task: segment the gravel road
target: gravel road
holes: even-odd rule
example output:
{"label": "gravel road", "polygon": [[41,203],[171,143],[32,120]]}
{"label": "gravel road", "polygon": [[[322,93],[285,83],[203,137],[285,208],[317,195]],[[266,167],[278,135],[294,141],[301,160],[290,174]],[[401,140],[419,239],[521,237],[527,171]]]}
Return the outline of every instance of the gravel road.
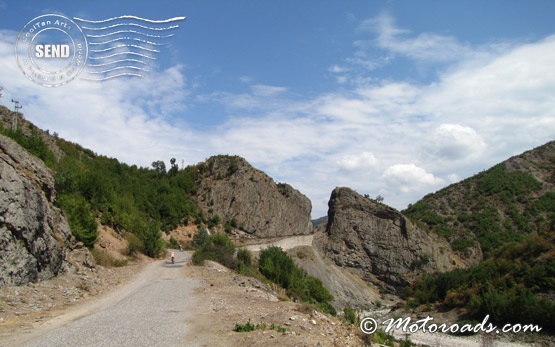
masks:
{"label": "gravel road", "polygon": [[190,258],[190,253],[175,251],[176,261],[173,265],[168,260],[158,261],[150,264],[128,284],[107,296],[76,308],[38,327],[25,336],[15,337],[13,341],[9,341],[10,346],[69,346],[73,347],[84,346],[165,346],[186,346],[187,321],[191,322],[198,299],[194,290],[200,282],[183,276],[183,268]]}

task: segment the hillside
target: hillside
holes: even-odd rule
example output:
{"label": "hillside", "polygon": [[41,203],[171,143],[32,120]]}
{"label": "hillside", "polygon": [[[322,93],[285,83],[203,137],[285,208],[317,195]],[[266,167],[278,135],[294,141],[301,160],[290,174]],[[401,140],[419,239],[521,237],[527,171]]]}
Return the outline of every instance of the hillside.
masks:
{"label": "hillside", "polygon": [[[196,231],[206,228],[251,234],[261,237],[311,233],[310,215],[311,205],[309,199],[285,183],[277,184],[263,172],[255,169],[241,157],[217,156],[204,162],[181,168],[170,158],[170,168],[161,160],[156,160],[147,168],[130,165],[99,154],[58,137],[56,133],[41,130],[26,120],[22,114],[17,115],[0,105],[0,135],[6,136],[6,143],[17,142],[8,147],[18,149],[5,152],[7,169],[20,165],[16,161],[36,163],[32,171],[26,166],[16,168],[13,179],[0,181],[0,189],[6,193],[2,195],[8,207],[0,211],[1,227],[21,230],[11,224],[17,218],[22,219],[9,203],[25,196],[13,188],[13,181],[37,182],[38,194],[51,205],[48,209],[63,210],[62,219],[67,225],[59,230],[70,232],[76,240],[91,249],[97,243],[100,225],[114,230],[129,245],[125,251],[130,255],[139,252],[156,258],[171,241],[177,248],[176,236],[181,243],[190,241]],[[55,259],[64,258],[67,237],[58,237],[62,246],[54,251],[41,251],[26,238],[17,236],[23,242],[22,246]],[[20,283],[57,274],[61,262],[56,259],[54,271],[43,271],[45,261],[40,260],[38,272],[45,276],[24,275]],[[14,248],[13,236],[5,236],[6,249]],[[11,263],[19,259],[17,253],[2,255]],[[21,209],[27,211],[42,211],[37,207],[25,208],[23,200]],[[11,152],[24,153],[21,160]],[[20,223],[33,224],[27,220],[36,219],[31,216]],[[42,176],[47,176],[47,183],[43,183]],[[0,281],[10,283],[8,278]],[[9,162],[13,157],[16,163]]]}
{"label": "hillside", "polygon": [[479,247],[483,250],[484,260],[471,268],[421,277],[412,288],[406,289],[410,304],[439,303],[442,309],[464,308],[469,317],[477,319],[489,313],[497,322],[528,323],[538,324],[551,331],[555,330],[555,208],[555,141],[509,159],[484,172],[427,196],[403,212],[423,227],[432,230],[448,239],[453,248],[468,256],[471,248]]}
{"label": "hillside", "polygon": [[543,235],[553,234],[555,226],[555,141],[553,141],[505,161],[488,170],[427,196],[404,211],[407,216],[448,239],[454,249],[462,251],[478,243],[486,257],[495,249],[511,241],[521,241],[529,234],[534,232]]}

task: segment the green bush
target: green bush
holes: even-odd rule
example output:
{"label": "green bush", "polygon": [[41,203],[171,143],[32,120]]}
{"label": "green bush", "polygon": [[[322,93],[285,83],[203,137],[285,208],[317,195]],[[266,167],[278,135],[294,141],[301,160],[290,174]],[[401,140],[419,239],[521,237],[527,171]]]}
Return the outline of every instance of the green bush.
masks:
{"label": "green bush", "polygon": [[250,318],[246,324],[242,324],[236,323],[235,326],[234,331],[237,332],[250,332],[255,330],[258,329],[259,326],[256,324],[252,324],[250,320]]}
{"label": "green bush", "polygon": [[394,346],[395,342],[395,338],[391,335],[387,333],[382,329],[381,328],[371,335],[371,339],[373,343],[390,346]]}
{"label": "green bush", "polygon": [[208,238],[208,232],[204,229],[202,229],[194,235],[193,240],[193,247],[198,249],[198,248],[202,247]]}
{"label": "green bush", "polygon": [[207,237],[203,244],[194,253],[192,257],[193,264],[198,265],[202,264],[206,260],[210,260],[215,261],[231,269],[236,269],[237,263],[234,257],[235,253],[235,247],[226,234],[215,234]]}
{"label": "green bush", "polygon": [[252,264],[252,253],[249,251],[245,249],[239,249],[237,252],[237,258],[238,264],[241,264],[247,267],[251,266]]}
{"label": "green bush", "polygon": [[345,321],[349,323],[349,324],[353,324],[357,323],[357,317],[356,310],[350,306],[348,306],[343,309],[344,317]]}
{"label": "green bush", "polygon": [[259,257],[259,271],[268,279],[286,289],[287,295],[294,299],[314,304],[325,312],[336,315],[335,308],[330,304],[334,299],[327,289],[323,286],[321,280],[309,275],[302,269],[296,265],[290,256],[279,247],[272,246],[262,251]]}
{"label": "green bush", "polygon": [[128,244],[127,251],[126,250],[127,255],[133,255],[140,252],[144,249],[144,245],[142,241],[139,237],[134,234],[130,233],[126,233],[125,236],[125,240],[126,240]]}
{"label": "green bush", "polygon": [[180,246],[176,239],[172,236],[171,236],[169,241],[168,244],[169,248],[178,249],[180,248]]}
{"label": "green bush", "polygon": [[160,228],[159,224],[156,222],[145,222],[136,221],[133,226],[134,233],[139,237],[143,244],[143,253],[150,257],[156,257],[160,255],[162,251],[164,243],[161,237]]}
{"label": "green bush", "polygon": [[85,199],[79,196],[71,195],[63,195],[58,197],[58,203],[67,216],[71,231],[78,241],[80,241],[84,243],[86,247],[92,247],[96,240],[98,234],[97,225],[89,204]]}

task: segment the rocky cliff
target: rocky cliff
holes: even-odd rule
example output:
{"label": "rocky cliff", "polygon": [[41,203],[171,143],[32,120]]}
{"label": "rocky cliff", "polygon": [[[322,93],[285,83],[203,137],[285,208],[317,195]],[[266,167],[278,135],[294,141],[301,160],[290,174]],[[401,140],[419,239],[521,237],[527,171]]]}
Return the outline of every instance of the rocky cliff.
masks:
{"label": "rocky cliff", "polygon": [[332,193],[329,203],[328,222],[326,230],[327,237],[320,249],[326,257],[331,259],[339,266],[348,268],[365,280],[376,285],[389,292],[398,292],[403,287],[414,280],[421,273],[442,272],[466,265],[453,251],[448,243],[434,234],[426,232],[418,228],[408,219],[394,209],[364,197],[348,188],[336,188]]}
{"label": "rocky cliff", "polygon": [[196,195],[198,205],[207,217],[212,218],[219,217],[221,223],[228,223],[248,233],[261,237],[271,237],[308,234],[312,232],[311,215],[311,203],[309,199],[288,184],[276,183],[267,175],[261,171],[254,168],[243,158],[236,156],[216,156],[210,158],[204,163],[198,165],[200,177],[199,182],[199,188]]}
{"label": "rocky cliff", "polygon": [[53,203],[55,198],[54,179],[51,172],[42,161],[31,155],[24,149],[12,140],[0,134],[0,285],[19,285],[32,281],[42,280],[56,275],[64,269],[65,263],[67,257],[66,250],[73,240],[69,226],[63,214]]}

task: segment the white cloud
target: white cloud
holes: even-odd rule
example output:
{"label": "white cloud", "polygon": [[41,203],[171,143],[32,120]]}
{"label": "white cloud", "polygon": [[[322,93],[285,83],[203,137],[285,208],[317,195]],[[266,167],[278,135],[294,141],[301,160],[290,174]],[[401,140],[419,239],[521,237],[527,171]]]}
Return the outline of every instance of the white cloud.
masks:
{"label": "white cloud", "polygon": [[428,149],[431,154],[441,159],[445,159],[450,161],[464,159],[470,156],[479,156],[487,148],[484,140],[473,128],[456,124],[441,124],[436,129],[431,139]]}
{"label": "white cloud", "polygon": [[378,166],[379,162],[373,153],[364,151],[364,152],[357,154],[346,154],[342,156],[338,161],[338,165],[342,168],[349,171],[360,170],[374,169]]}
{"label": "white cloud", "polygon": [[[393,53],[403,55],[416,60],[430,62],[446,62],[464,59],[475,54],[477,52],[467,45],[463,44],[453,37],[435,34],[436,33],[421,33],[415,36],[411,36],[411,31],[396,27],[394,18],[386,12],[377,17],[368,19],[360,23],[359,30],[372,32],[377,34],[376,42],[379,47]],[[358,46],[366,46],[361,41]]]}
{"label": "white cloud", "polygon": [[386,169],[383,175],[384,178],[393,188],[405,193],[424,188],[430,188],[443,183],[443,180],[434,176],[433,174],[426,172],[426,170],[413,164],[395,164]]}

